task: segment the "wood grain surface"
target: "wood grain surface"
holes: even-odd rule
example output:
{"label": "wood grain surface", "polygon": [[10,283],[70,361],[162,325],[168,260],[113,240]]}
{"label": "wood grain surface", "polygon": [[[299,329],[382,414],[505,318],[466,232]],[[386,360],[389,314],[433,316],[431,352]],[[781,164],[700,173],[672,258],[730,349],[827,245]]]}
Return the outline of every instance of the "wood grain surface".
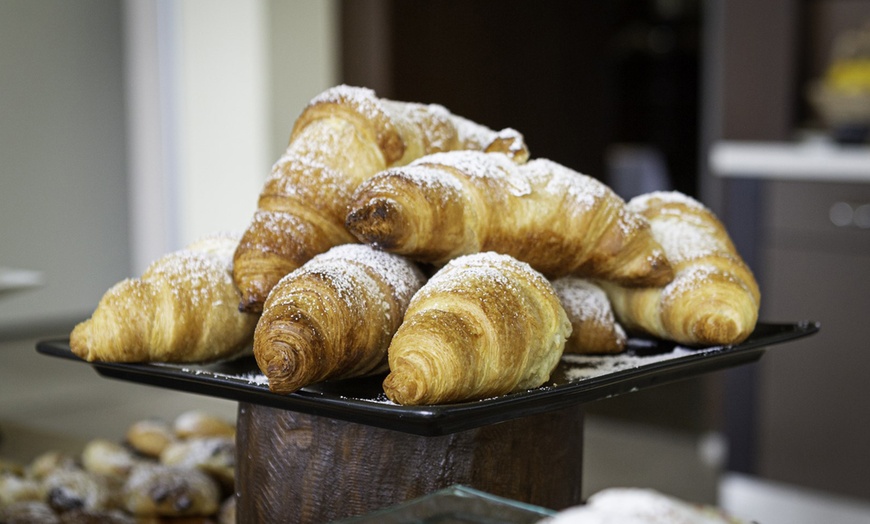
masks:
{"label": "wood grain surface", "polygon": [[239,406],[237,437],[238,523],[278,522],[322,524],[336,519],[365,514],[457,484],[461,484],[499,496],[556,510],[581,503],[583,412],[579,406],[442,436],[427,437],[242,402]]}

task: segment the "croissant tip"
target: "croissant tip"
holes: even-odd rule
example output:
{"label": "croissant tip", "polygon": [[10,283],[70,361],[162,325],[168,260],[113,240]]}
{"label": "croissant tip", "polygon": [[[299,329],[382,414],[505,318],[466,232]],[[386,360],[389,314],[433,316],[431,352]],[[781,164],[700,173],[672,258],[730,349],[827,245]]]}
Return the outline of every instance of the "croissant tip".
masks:
{"label": "croissant tip", "polygon": [[397,403],[403,405],[417,405],[421,403],[422,393],[417,387],[417,384],[412,380],[402,380],[394,373],[390,373],[383,382],[383,388],[388,398]]}
{"label": "croissant tip", "polygon": [[[299,390],[306,385],[297,373],[297,363],[291,359],[286,358],[286,353],[280,352],[274,355],[263,357],[258,357],[258,362],[262,359],[267,359],[260,364],[261,371],[268,377],[270,391],[281,394],[289,394]],[[263,354],[263,351],[255,348],[255,353]]]}
{"label": "croissant tip", "polygon": [[91,337],[90,320],[86,320],[75,326],[70,335],[70,339],[69,343],[71,351],[73,354],[84,360],[92,360],[90,349],[89,350]]}
{"label": "croissant tip", "polygon": [[657,264],[653,264],[652,271],[650,275],[651,285],[658,287],[661,287],[666,285],[673,281],[675,277],[675,272],[673,268],[667,261]]}
{"label": "croissant tip", "polygon": [[500,131],[498,137],[494,140],[485,148],[485,152],[490,153],[495,152],[507,154],[516,164],[523,164],[527,162],[530,156],[529,150],[523,139],[522,135],[514,130],[508,129]]}
{"label": "croissant tip", "polygon": [[238,306],[238,310],[243,313],[259,314],[263,312],[263,302],[255,298],[248,297],[241,300]]}
{"label": "croissant tip", "polygon": [[732,344],[738,342],[741,338],[744,330],[741,327],[741,323],[721,312],[706,314],[696,322],[694,329],[694,337],[704,344],[709,345]]}
{"label": "croissant tip", "polygon": [[383,248],[389,248],[397,245],[400,236],[397,226],[403,223],[396,218],[402,214],[398,203],[388,199],[377,199],[362,205],[353,206],[346,219],[345,226],[355,237],[364,242],[377,245]]}

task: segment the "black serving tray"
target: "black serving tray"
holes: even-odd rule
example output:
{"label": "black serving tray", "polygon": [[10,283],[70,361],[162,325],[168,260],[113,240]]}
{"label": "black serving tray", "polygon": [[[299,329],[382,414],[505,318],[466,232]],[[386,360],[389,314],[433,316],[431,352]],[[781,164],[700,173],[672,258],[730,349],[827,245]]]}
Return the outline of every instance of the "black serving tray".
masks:
{"label": "black serving tray", "polygon": [[[541,387],[487,399],[452,404],[425,406],[402,406],[387,400],[381,385],[384,375],[318,384],[288,395],[273,393],[252,356],[213,365],[139,364],[94,362],[89,364],[102,376],[122,380],[343,420],[425,436],[442,435],[597,400],[758,360],[768,347],[811,335],[819,330],[818,323],[806,321],[793,324],[759,323],[751,336],[740,345],[700,348],[689,348],[654,339],[630,338],[627,351],[618,355],[585,356],[565,355],[547,383]],[[39,341],[36,348],[39,353],[86,363],[71,352],[68,339]]]}

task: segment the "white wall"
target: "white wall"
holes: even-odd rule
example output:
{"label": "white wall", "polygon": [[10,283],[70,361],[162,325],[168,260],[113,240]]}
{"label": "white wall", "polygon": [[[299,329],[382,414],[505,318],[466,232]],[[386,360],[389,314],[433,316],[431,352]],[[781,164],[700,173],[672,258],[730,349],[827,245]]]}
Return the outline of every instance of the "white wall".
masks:
{"label": "white wall", "polygon": [[[130,150],[140,152],[131,156],[134,269],[140,272],[152,259],[216,230],[244,230],[252,217],[263,182],[285,145],[294,121],[309,99],[337,81],[335,4],[331,1],[301,0],[253,0],[242,2],[231,0],[126,0],[129,46],[131,114],[141,115],[131,124],[142,129],[131,134]],[[148,80],[152,91],[143,93],[140,80]],[[161,117],[156,121],[148,120],[157,108]]]}
{"label": "white wall", "polygon": [[48,326],[62,330],[90,315],[103,293],[121,278],[139,275],[152,260],[210,231],[245,228],[253,213],[262,184],[287,141],[293,123],[308,100],[337,81],[336,5],[332,0],[2,0],[0,10],[0,266],[41,271],[45,284],[38,289],[0,295],[0,338]]}
{"label": "white wall", "polygon": [[270,153],[276,158],[286,147],[293,124],[307,102],[317,94],[338,82],[340,71],[338,13],[337,2],[330,0],[269,0],[270,64],[269,72],[271,76],[270,89],[271,146]]}
{"label": "white wall", "polygon": [[256,199],[271,162],[268,153],[268,92],[266,6],[262,0],[186,0],[172,5],[177,9],[175,79],[177,102],[176,166],[179,239],[183,245],[216,230],[243,229],[255,210]]}
{"label": "white wall", "polygon": [[3,0],[0,4],[0,212],[0,265],[41,271],[43,275],[44,287],[0,296],[0,338],[24,328],[66,323],[92,309],[106,288],[127,275],[129,264],[125,164],[125,136],[123,94],[121,18],[118,0]]}

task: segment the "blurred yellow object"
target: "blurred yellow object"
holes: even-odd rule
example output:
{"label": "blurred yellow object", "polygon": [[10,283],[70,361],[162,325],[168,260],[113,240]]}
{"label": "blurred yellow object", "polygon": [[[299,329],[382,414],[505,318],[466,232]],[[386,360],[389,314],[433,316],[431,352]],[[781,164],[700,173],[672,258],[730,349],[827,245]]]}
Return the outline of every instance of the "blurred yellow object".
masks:
{"label": "blurred yellow object", "polygon": [[814,110],[826,125],[832,128],[852,128],[870,125],[870,20],[860,27],[844,31],[834,39],[830,62],[824,76],[813,81],[807,86],[807,97]]}
{"label": "blurred yellow object", "polygon": [[865,58],[845,59],[836,61],[832,63],[827,72],[825,80],[826,86],[831,89],[839,91],[852,92],[870,91],[870,56]]}

